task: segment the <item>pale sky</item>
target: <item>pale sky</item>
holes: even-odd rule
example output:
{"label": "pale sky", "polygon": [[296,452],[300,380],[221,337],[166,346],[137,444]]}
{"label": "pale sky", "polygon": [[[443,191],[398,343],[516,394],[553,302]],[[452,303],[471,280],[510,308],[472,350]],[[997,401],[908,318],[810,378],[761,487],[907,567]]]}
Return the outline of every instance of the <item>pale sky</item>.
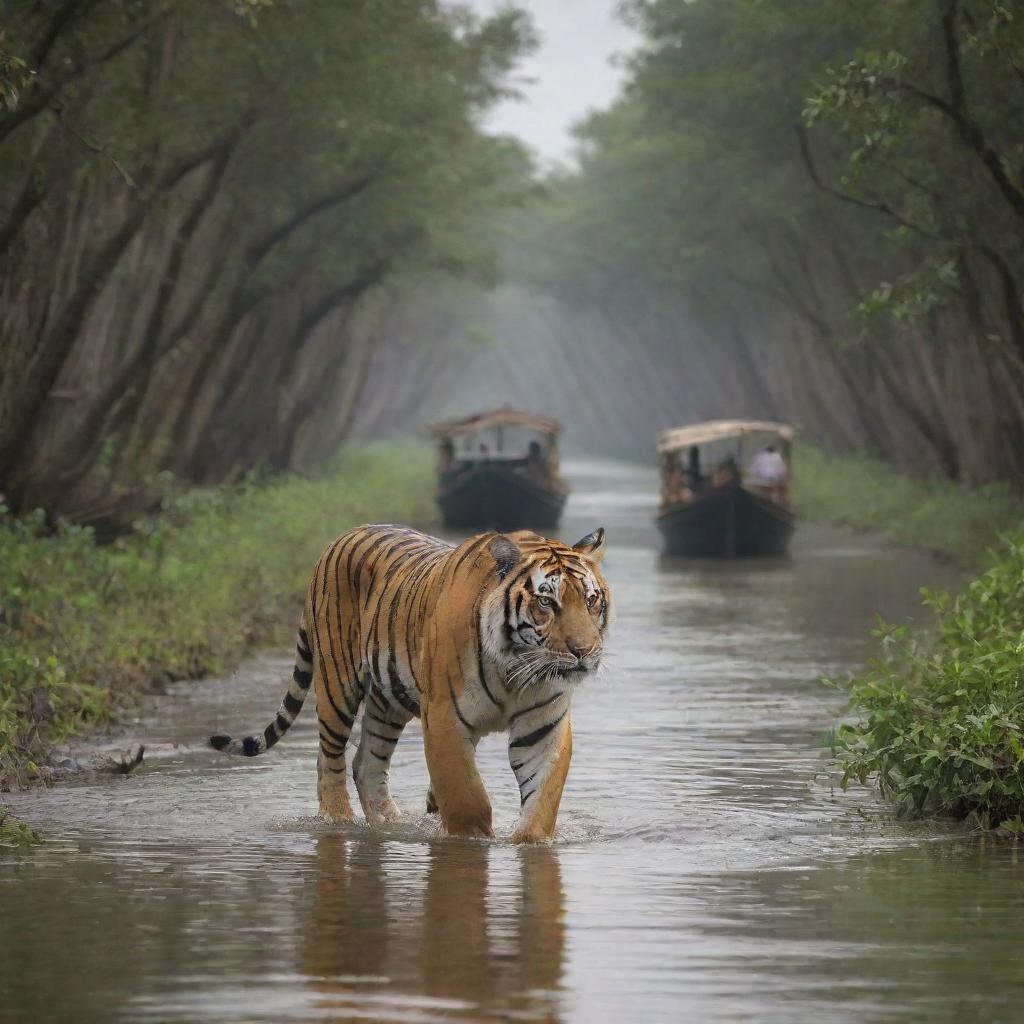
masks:
{"label": "pale sky", "polygon": [[[623,73],[609,63],[612,55],[633,50],[639,38],[615,17],[616,0],[517,0],[517,5],[529,9],[542,40],[538,51],[521,66],[520,77],[534,80],[521,84],[522,101],[501,104],[485,122],[489,130],[520,136],[537,151],[543,163],[573,161],[574,142],[569,134],[571,124],[586,115],[589,110],[606,107],[617,94]],[[504,0],[463,0],[484,15],[506,6]]]}

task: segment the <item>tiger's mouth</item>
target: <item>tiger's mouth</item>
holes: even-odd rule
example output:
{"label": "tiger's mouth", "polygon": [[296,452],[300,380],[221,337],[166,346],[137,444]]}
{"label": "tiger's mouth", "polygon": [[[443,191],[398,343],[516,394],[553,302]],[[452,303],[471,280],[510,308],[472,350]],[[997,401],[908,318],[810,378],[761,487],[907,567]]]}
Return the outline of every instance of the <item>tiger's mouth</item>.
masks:
{"label": "tiger's mouth", "polygon": [[597,667],[596,663],[588,664],[581,660],[571,663],[564,658],[542,656],[540,652],[534,651],[519,660],[517,665],[510,672],[507,681],[511,688],[520,689],[528,685],[545,680],[559,680],[566,684],[579,683]]}
{"label": "tiger's mouth", "polygon": [[586,660],[580,659],[575,664],[559,666],[556,670],[555,674],[560,678],[569,680],[574,679],[580,679],[585,676],[590,674],[598,668],[599,663],[596,659],[591,663]]}
{"label": "tiger's mouth", "polygon": [[560,668],[558,671],[558,675],[565,677],[569,677],[575,675],[586,675],[590,670],[586,664],[580,663],[576,665]]}

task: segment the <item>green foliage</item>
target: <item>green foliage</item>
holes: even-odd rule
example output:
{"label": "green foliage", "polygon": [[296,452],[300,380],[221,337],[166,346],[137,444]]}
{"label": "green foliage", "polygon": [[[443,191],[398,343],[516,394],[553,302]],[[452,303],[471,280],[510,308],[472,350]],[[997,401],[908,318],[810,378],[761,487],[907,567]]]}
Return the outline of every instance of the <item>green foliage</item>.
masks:
{"label": "green foliage", "polygon": [[945,593],[925,593],[925,603],[937,610],[940,632],[936,644],[923,644],[902,628],[882,624],[876,633],[883,645],[883,656],[848,683],[829,683],[847,688],[859,716],[853,724],[841,724],[834,738],[834,756],[844,790],[852,779],[864,784],[873,779],[902,816],[947,815],[970,817],[985,827],[1001,827],[1016,834],[1024,831],[1024,532],[1006,546],[998,559],[955,600]]}
{"label": "green foliage", "polygon": [[[530,188],[531,163],[523,145],[482,129],[486,109],[509,93],[512,69],[535,42],[527,14],[509,3],[490,16],[437,1],[202,0],[5,3],[0,42],[0,250],[8,254],[0,303],[0,473],[9,505],[22,513],[34,507],[87,520],[90,506],[129,512],[147,505],[146,473],[165,468],[199,483],[217,483],[257,465],[304,468],[330,451],[353,424],[364,384],[362,337],[385,330],[372,315],[381,288],[409,293],[426,278],[491,282],[498,273],[498,254],[489,222]],[[84,390],[48,417],[50,391],[72,353],[109,385]],[[338,415],[314,435],[302,410],[327,406]],[[190,355],[172,375],[157,372],[161,359]]]}
{"label": "green foliage", "polygon": [[863,454],[831,455],[809,445],[799,444],[794,449],[795,504],[800,515],[808,519],[832,522],[879,534],[904,545],[934,552],[971,565],[978,565],[1001,534],[1017,529],[1024,518],[1020,500],[1006,484],[993,484],[970,490],[944,479],[919,480],[908,477],[880,460]]}
{"label": "green foliage", "polygon": [[41,844],[43,840],[40,834],[9,812],[7,808],[0,805],[0,852],[7,850],[16,850]]}
{"label": "green foliage", "polygon": [[1024,338],[1024,139],[1020,111],[1024,96],[1024,17],[999,0],[623,0],[621,6],[644,40],[626,62],[626,84],[612,108],[592,115],[579,126],[580,171],[550,180],[551,200],[524,230],[513,272],[571,304],[604,311],[615,330],[633,332],[666,369],[679,356],[678,407],[659,411],[662,420],[739,415],[743,411],[799,422],[807,435],[836,448],[872,450],[899,463],[977,483],[1021,475],[1019,394]]}
{"label": "green foliage", "polygon": [[290,632],[315,560],[328,541],[358,523],[381,520],[426,523],[432,515],[432,464],[428,449],[413,442],[346,449],[325,475],[312,479],[289,476],[264,483],[253,479],[235,486],[192,491],[170,502],[162,514],[110,545],[97,545],[89,529],[64,524],[52,535],[40,515],[17,519],[4,512],[0,521],[0,784],[32,779],[49,746],[89,723],[104,723],[132,688],[222,670],[248,648]]}

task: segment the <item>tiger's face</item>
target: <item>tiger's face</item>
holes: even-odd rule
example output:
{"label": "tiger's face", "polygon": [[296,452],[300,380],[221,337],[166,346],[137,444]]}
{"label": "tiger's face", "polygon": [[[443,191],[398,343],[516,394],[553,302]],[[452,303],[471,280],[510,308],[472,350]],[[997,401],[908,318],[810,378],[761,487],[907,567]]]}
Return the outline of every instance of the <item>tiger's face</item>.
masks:
{"label": "tiger's face", "polygon": [[570,547],[526,531],[497,537],[490,546],[503,580],[490,605],[486,634],[488,651],[507,667],[509,687],[516,690],[538,680],[560,678],[569,681],[580,681],[599,667],[604,635],[611,617],[611,593],[599,567],[605,545],[605,532],[601,528]]}

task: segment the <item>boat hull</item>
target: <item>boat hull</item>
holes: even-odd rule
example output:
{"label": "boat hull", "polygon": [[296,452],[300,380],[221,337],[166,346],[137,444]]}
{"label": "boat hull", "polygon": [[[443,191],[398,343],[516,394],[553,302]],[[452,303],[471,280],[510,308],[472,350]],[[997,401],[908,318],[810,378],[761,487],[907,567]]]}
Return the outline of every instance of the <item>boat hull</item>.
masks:
{"label": "boat hull", "polygon": [[439,486],[438,499],[446,525],[453,528],[494,529],[505,531],[526,528],[546,529],[558,524],[567,496],[567,487],[560,481],[550,483],[539,479],[525,471],[493,462],[483,462],[461,470],[442,480]]}
{"label": "boat hull", "polygon": [[790,510],[737,484],[714,489],[692,501],[668,506],[658,514],[657,523],[664,538],[666,553],[687,557],[730,558],[737,557],[777,556],[785,554],[795,527],[796,517]]}

